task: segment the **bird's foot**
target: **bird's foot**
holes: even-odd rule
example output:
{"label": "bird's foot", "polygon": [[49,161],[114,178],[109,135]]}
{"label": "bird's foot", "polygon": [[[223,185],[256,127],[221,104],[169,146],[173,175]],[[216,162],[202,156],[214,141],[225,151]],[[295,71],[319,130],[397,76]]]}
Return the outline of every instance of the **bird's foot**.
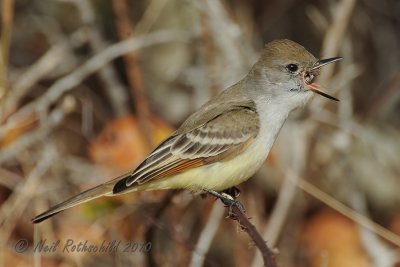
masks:
{"label": "bird's foot", "polygon": [[224,193],[225,193],[230,196],[234,199],[235,199],[240,195],[240,191],[239,188],[238,188],[234,186],[234,187],[229,188],[221,192]]}
{"label": "bird's foot", "polygon": [[233,196],[226,192],[227,190],[226,190],[221,193],[211,190],[206,190],[206,192],[220,199],[225,206],[229,207],[228,217],[235,217],[231,215],[235,214],[233,213],[233,207],[237,207],[242,213],[245,213],[245,209],[243,205],[238,200],[234,199],[239,195],[240,191],[235,187],[232,188],[228,189],[229,191],[232,190],[234,194]]}

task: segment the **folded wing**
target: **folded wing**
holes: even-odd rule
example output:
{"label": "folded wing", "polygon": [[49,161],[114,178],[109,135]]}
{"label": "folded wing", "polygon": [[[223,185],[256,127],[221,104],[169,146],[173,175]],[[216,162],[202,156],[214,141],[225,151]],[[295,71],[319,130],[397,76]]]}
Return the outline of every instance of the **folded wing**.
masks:
{"label": "folded wing", "polygon": [[259,131],[259,119],[253,104],[249,103],[248,105],[232,106],[228,109],[214,116],[204,123],[183,131],[179,131],[173,134],[158,146],[149,156],[131,175],[117,183],[112,191],[115,193],[120,193],[134,186],[143,184],[151,180],[158,179],[174,175],[193,168],[219,161],[227,160],[242,152],[252,141],[257,135]]}

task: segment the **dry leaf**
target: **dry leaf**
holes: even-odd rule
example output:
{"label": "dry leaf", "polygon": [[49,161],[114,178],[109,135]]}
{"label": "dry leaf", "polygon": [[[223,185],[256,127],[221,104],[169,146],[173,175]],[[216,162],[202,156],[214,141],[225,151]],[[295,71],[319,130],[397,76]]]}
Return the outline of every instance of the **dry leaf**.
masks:
{"label": "dry leaf", "polygon": [[372,267],[372,264],[369,262],[368,257],[362,246],[357,227],[353,222],[339,214],[328,211],[327,210],[316,215],[307,222],[303,236],[307,246],[307,253],[310,258],[310,266],[315,267],[319,267],[323,266],[330,267]]}
{"label": "dry leaf", "polygon": [[[128,171],[132,169],[136,166],[147,156],[150,151],[147,147],[145,139],[141,130],[137,119],[133,116],[127,116],[118,118],[109,122],[100,134],[91,144],[89,148],[89,154],[91,159],[97,163],[123,171]],[[170,126],[160,119],[153,117],[151,120],[152,139],[154,146],[160,142],[174,130]]]}

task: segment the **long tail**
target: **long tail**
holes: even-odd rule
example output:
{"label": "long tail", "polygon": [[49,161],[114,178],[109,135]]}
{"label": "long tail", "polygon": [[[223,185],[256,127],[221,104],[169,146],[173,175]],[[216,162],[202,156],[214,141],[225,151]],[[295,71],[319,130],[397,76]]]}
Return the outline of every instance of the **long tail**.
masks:
{"label": "long tail", "polygon": [[131,174],[127,174],[122,176],[121,176],[108,182],[87,190],[75,196],[74,196],[67,200],[52,207],[48,210],[38,215],[32,219],[32,223],[39,223],[66,209],[70,208],[75,206],[103,196],[109,196],[114,195],[113,189],[115,185],[118,181],[123,180]]}

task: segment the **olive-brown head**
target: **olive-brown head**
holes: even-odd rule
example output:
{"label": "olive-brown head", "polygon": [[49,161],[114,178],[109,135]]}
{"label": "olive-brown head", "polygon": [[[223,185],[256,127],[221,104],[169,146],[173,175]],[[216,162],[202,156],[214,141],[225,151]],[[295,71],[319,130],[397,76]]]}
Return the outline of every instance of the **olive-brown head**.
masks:
{"label": "olive-brown head", "polygon": [[259,60],[254,66],[249,75],[253,76],[257,76],[260,81],[265,84],[265,91],[272,96],[293,97],[299,98],[299,94],[309,94],[311,92],[316,93],[333,100],[339,100],[331,96],[318,90],[318,85],[312,82],[315,77],[320,73],[320,68],[343,58],[337,57],[319,60],[315,57],[302,46],[294,41],[284,39],[282,40],[276,40],[266,44]]}

